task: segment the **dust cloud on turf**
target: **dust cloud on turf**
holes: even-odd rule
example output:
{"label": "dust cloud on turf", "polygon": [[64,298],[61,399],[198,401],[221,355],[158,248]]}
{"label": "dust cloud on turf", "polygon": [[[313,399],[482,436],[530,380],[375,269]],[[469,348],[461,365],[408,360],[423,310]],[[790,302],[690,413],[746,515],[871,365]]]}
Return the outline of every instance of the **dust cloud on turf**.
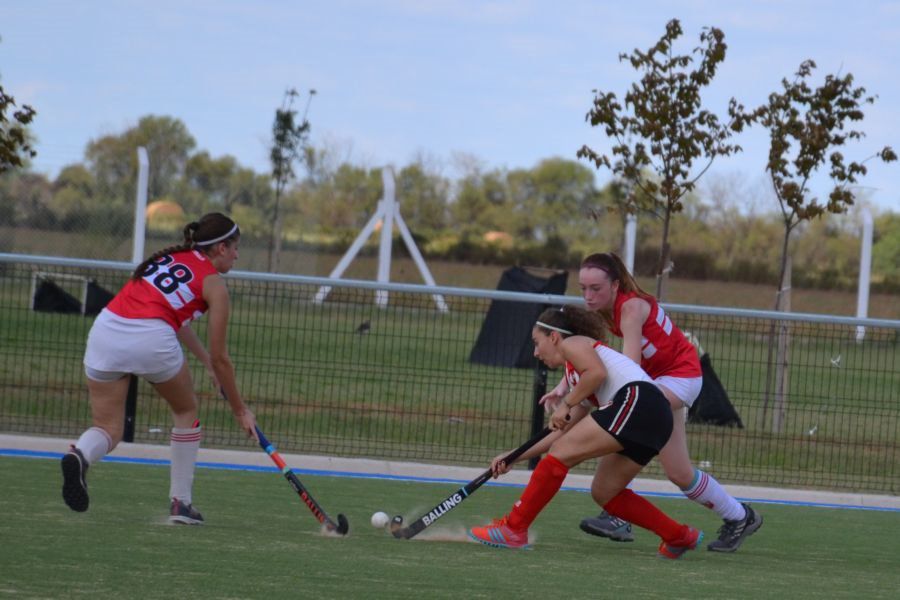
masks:
{"label": "dust cloud on turf", "polygon": [[[427,528],[409,541],[419,540],[433,542],[448,542],[479,543],[468,536],[468,528],[462,525],[455,526],[438,526]],[[529,544],[535,543],[538,537],[533,534],[529,535]]]}
{"label": "dust cloud on turf", "polygon": [[343,538],[349,536],[349,532],[343,535],[335,530],[331,530],[326,524],[322,524],[320,528],[319,535],[323,537],[334,538]]}
{"label": "dust cloud on turf", "polygon": [[[468,517],[473,521],[468,525],[460,524],[456,525],[446,524],[429,526],[407,541],[451,542],[474,543],[479,543],[468,536],[469,526],[491,523],[491,517],[481,515]],[[403,518],[403,526],[406,527],[417,520],[428,508],[425,504],[409,510],[405,514],[389,513]],[[538,538],[532,532],[529,536],[529,544],[533,544]],[[389,525],[384,527],[384,531],[391,536]]]}

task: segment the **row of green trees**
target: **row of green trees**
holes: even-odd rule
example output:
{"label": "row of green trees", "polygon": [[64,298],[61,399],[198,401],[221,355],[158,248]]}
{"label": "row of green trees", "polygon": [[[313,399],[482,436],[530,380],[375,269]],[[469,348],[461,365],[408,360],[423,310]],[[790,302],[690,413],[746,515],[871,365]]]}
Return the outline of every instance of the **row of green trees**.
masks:
{"label": "row of green trees", "polygon": [[[448,179],[436,167],[421,159],[396,169],[396,189],[402,212],[425,256],[463,261],[571,267],[586,253],[621,247],[624,224],[621,207],[626,189],[614,181],[598,187],[593,169],[575,160],[549,158],[528,169],[483,169],[474,161],[459,179]],[[217,209],[236,216],[249,242],[268,243],[275,197],[271,177],[241,165],[232,156],[214,157],[199,148],[185,125],[172,117],[146,116],[127,131],[89,142],[81,162],[64,167],[54,179],[26,170],[12,170],[0,176],[0,225],[47,230],[104,232],[128,237],[132,228],[137,146],[147,146],[151,159],[150,198],[174,200],[190,216]],[[748,200],[727,181],[683,198],[684,208],[669,221],[675,275],[775,283],[783,228],[778,211],[747,213]],[[337,148],[307,148],[307,175],[285,190],[282,200],[284,245],[337,252],[345,250],[374,211],[382,192],[381,170],[334,160]],[[857,277],[859,257],[858,214],[834,215],[805,224],[793,247],[796,284],[852,288]],[[900,290],[900,214],[886,212],[876,216],[873,267],[875,284],[883,289]],[[662,237],[663,221],[646,212],[639,215],[637,270],[649,275],[656,266],[655,251]]]}
{"label": "row of green trees", "polygon": [[[165,116],[146,116],[125,132],[89,141],[82,161],[65,166],[55,178],[23,169],[11,170],[0,176],[0,223],[13,226],[74,231],[87,228],[119,231],[120,220],[130,227],[133,213],[137,167],[136,147],[145,146],[150,157],[149,201],[169,200],[179,204],[188,215],[214,209],[236,214],[245,232],[260,239],[269,235],[276,194],[272,176],[243,166],[231,156],[214,157],[204,150],[196,150],[196,141],[180,120]],[[445,234],[449,230],[472,238],[494,230],[508,233],[518,241],[542,241],[552,236],[572,240],[590,237],[596,224],[584,216],[605,204],[615,188],[596,189],[593,170],[573,160],[549,159],[530,169],[484,171],[474,163],[460,180],[451,180],[423,161],[413,162],[396,170],[396,186],[402,212],[417,235],[431,239]],[[281,192],[284,213],[283,238],[288,242],[317,240],[339,244],[366,223],[383,192],[380,170],[335,160],[336,149],[307,147],[304,159],[308,175]]]}

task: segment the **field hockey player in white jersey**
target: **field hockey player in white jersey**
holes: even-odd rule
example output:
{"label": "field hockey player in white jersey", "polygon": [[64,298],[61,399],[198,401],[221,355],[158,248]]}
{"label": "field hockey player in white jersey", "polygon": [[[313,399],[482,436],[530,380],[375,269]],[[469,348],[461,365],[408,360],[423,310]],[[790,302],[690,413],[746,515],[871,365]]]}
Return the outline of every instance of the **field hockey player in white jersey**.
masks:
{"label": "field hockey player in white jersey", "polygon": [[[560,309],[546,309],[533,327],[534,355],[550,368],[565,367],[567,391],[554,410],[550,421],[553,432],[517,459],[524,460],[548,452],[535,469],[523,493],[507,515],[487,526],[471,528],[469,536],[486,545],[505,548],[528,548],[528,528],[558,491],[570,469],[588,459],[601,457],[590,488],[593,499],[610,513],[654,532],[661,538],[658,555],[675,560],[702,541],[702,532],[673,520],[651,503],[626,487],[667,442],[672,432],[672,414],[668,401],[643,370],[633,361],[599,341],[605,338],[605,328],[599,316],[583,309],[569,306]],[[504,463],[505,452],[494,459],[491,466],[495,477],[508,472],[512,465]]]}
{"label": "field hockey player in white jersey", "polygon": [[[733,552],[763,524],[762,516],[748,504],[740,502],[730,495],[712,475],[695,467],[690,459],[686,437],[686,412],[699,395],[703,380],[699,358],[695,349],[652,295],[642,290],[615,253],[596,253],[583,259],[579,273],[579,282],[587,308],[600,314],[613,334],[623,339],[623,353],[636,362],[649,374],[671,404],[674,417],[673,433],[668,443],[659,453],[659,460],[667,476],[689,499],[716,512],[724,520],[717,537],[707,547],[710,551]],[[583,531],[618,541],[633,540],[630,523],[601,512],[599,516],[582,519],[580,526]],[[540,402],[554,404],[565,390],[565,381],[544,397]]]}
{"label": "field hockey player in white jersey", "polygon": [[[185,345],[208,370],[217,389],[225,394],[239,426],[251,437],[255,437],[255,417],[245,404],[237,388],[234,368],[226,347],[227,330],[230,308],[228,289],[221,275],[231,270],[238,256],[240,231],[236,223],[222,213],[210,213],[184,227],[182,244],[158,251],[138,266],[129,280],[98,316],[89,332],[84,359],[84,365],[92,413],[92,424],[62,458],[63,500],[73,511],[84,512],[90,507],[86,475],[88,468],[114,449],[123,437],[126,395],[131,374],[147,379],[170,406],[174,422],[171,432],[171,472],[169,518],[172,523],[203,524],[203,518],[192,502],[193,477],[202,434],[198,416],[198,404],[191,375],[181,347]],[[208,351],[190,326],[191,321],[209,311]]]}

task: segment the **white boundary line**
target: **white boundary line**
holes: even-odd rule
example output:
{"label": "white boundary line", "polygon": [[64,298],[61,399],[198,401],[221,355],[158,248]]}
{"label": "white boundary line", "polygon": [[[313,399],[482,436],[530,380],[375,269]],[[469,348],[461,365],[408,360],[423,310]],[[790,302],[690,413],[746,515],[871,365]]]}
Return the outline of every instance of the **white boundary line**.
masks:
{"label": "white boundary line", "polygon": [[[481,474],[485,469],[371,459],[331,457],[314,455],[282,454],[286,462],[299,472],[312,471],[322,475],[364,476],[374,478],[426,480],[437,482],[467,482]],[[739,499],[768,503],[802,504],[888,510],[900,510],[900,496],[734,485],[725,485],[726,490]],[[197,459],[201,466],[224,468],[236,466],[274,468],[269,457],[262,450],[248,451],[201,448]],[[10,451],[62,454],[68,450],[71,440],[60,438],[0,434],[0,456],[10,455]],[[169,446],[121,443],[109,457],[121,460],[134,459],[138,460],[169,461]],[[685,498],[679,489],[669,481],[639,478],[634,480],[630,487],[637,492],[650,495]],[[593,477],[588,475],[569,474],[564,483],[565,488],[588,491]],[[530,477],[530,471],[517,469],[500,478],[497,483],[509,485],[525,485]]]}

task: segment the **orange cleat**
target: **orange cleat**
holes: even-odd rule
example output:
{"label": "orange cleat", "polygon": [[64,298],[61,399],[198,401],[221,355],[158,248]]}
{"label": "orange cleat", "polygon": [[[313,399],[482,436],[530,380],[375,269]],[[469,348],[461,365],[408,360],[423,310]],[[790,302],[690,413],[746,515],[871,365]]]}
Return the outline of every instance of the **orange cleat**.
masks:
{"label": "orange cleat", "polygon": [[510,528],[507,523],[507,517],[501,519],[494,519],[490,525],[479,527],[475,527],[469,530],[468,535],[473,539],[483,544],[498,548],[523,549],[530,549],[528,542],[528,531],[515,531]]}
{"label": "orange cleat", "polygon": [[670,542],[662,541],[659,546],[658,557],[675,560],[681,558],[687,551],[695,549],[701,542],[703,538],[703,532],[692,527],[684,525],[684,529],[680,537]]}

